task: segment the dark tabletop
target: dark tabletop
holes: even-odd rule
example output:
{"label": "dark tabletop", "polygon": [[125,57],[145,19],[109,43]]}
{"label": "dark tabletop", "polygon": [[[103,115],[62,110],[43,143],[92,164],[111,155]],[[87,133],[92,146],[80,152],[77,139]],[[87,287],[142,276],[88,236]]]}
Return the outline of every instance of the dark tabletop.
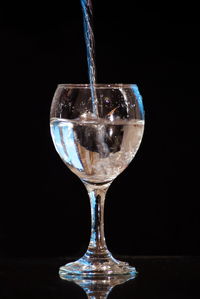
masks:
{"label": "dark tabletop", "polygon": [[[138,274],[136,278],[114,287],[109,293],[108,298],[123,298],[148,299],[150,298],[175,299],[183,298],[194,299],[200,298],[200,257],[128,257],[124,258],[137,268]],[[55,298],[59,299],[76,298],[87,298],[85,292],[81,287],[74,283],[60,279],[58,273],[58,267],[72,260],[61,258],[0,258],[0,299],[9,298],[35,298]],[[96,285],[93,285],[93,291]],[[99,294],[102,292],[98,290]]]}

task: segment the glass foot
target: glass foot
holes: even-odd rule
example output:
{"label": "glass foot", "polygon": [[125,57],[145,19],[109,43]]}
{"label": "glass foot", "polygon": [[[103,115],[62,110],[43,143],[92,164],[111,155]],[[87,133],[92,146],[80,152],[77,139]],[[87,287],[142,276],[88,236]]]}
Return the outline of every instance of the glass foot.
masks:
{"label": "glass foot", "polygon": [[92,277],[96,276],[100,277],[116,275],[126,275],[131,274],[133,278],[137,273],[135,267],[130,266],[128,263],[120,261],[117,260],[110,255],[109,257],[91,257],[87,255],[87,252],[83,257],[78,260],[74,262],[69,263],[61,267],[60,266],[59,274],[62,279],[68,279],[68,278],[73,276]]}

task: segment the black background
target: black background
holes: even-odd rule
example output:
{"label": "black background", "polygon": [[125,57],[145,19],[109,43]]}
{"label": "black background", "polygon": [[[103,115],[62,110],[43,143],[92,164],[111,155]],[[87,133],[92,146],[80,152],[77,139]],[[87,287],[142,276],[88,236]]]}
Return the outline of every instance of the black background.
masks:
{"label": "black background", "polygon": [[[183,7],[175,11],[173,5],[163,5],[159,8],[138,7],[130,1],[125,1],[121,4],[113,0],[109,1],[96,1],[94,6],[95,22],[97,80],[101,83],[137,83],[143,97],[146,114],[145,134],[140,148],[133,162],[113,183],[108,191],[105,212],[105,230],[108,247],[114,254],[147,255],[199,255],[199,233],[198,186],[199,182],[197,146],[199,142],[198,122],[199,96],[199,21],[194,8]],[[90,213],[86,190],[78,178],[67,169],[54,149],[49,130],[49,111],[52,98],[58,83],[88,83],[87,69],[80,2],[74,0],[64,6],[59,2],[42,7],[31,3],[1,8],[0,46],[1,102],[1,147],[3,152],[1,156],[0,243],[0,252],[2,256],[44,256],[81,255],[87,248],[90,231]]]}

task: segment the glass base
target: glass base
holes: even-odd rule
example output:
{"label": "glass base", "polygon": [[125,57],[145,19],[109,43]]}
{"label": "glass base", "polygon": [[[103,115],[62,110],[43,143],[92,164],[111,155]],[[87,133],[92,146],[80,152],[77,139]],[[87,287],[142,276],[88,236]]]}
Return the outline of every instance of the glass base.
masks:
{"label": "glass base", "polygon": [[137,273],[136,269],[128,264],[128,263],[117,260],[113,258],[111,254],[104,256],[92,256],[91,258],[90,254],[86,253],[83,257],[78,260],[74,262],[69,263],[61,267],[60,266],[59,274],[62,279],[68,279],[68,278],[73,276],[90,277],[100,277],[116,275],[127,275],[131,274],[132,277],[136,275]]}

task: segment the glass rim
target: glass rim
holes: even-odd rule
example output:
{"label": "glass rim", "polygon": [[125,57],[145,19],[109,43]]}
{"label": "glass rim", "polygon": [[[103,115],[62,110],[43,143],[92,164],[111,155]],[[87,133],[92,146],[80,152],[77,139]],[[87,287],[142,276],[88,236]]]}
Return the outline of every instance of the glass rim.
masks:
{"label": "glass rim", "polygon": [[[101,89],[105,88],[109,88],[113,89],[114,88],[128,88],[137,87],[137,85],[136,84],[132,84],[116,83],[109,83],[111,84],[103,83],[97,83],[93,85],[96,88]],[[91,88],[91,85],[88,83],[84,84],[76,83],[78,84],[70,83],[66,83],[68,84],[63,83],[62,84],[58,84],[57,87],[75,88],[81,88],[86,89]]]}

